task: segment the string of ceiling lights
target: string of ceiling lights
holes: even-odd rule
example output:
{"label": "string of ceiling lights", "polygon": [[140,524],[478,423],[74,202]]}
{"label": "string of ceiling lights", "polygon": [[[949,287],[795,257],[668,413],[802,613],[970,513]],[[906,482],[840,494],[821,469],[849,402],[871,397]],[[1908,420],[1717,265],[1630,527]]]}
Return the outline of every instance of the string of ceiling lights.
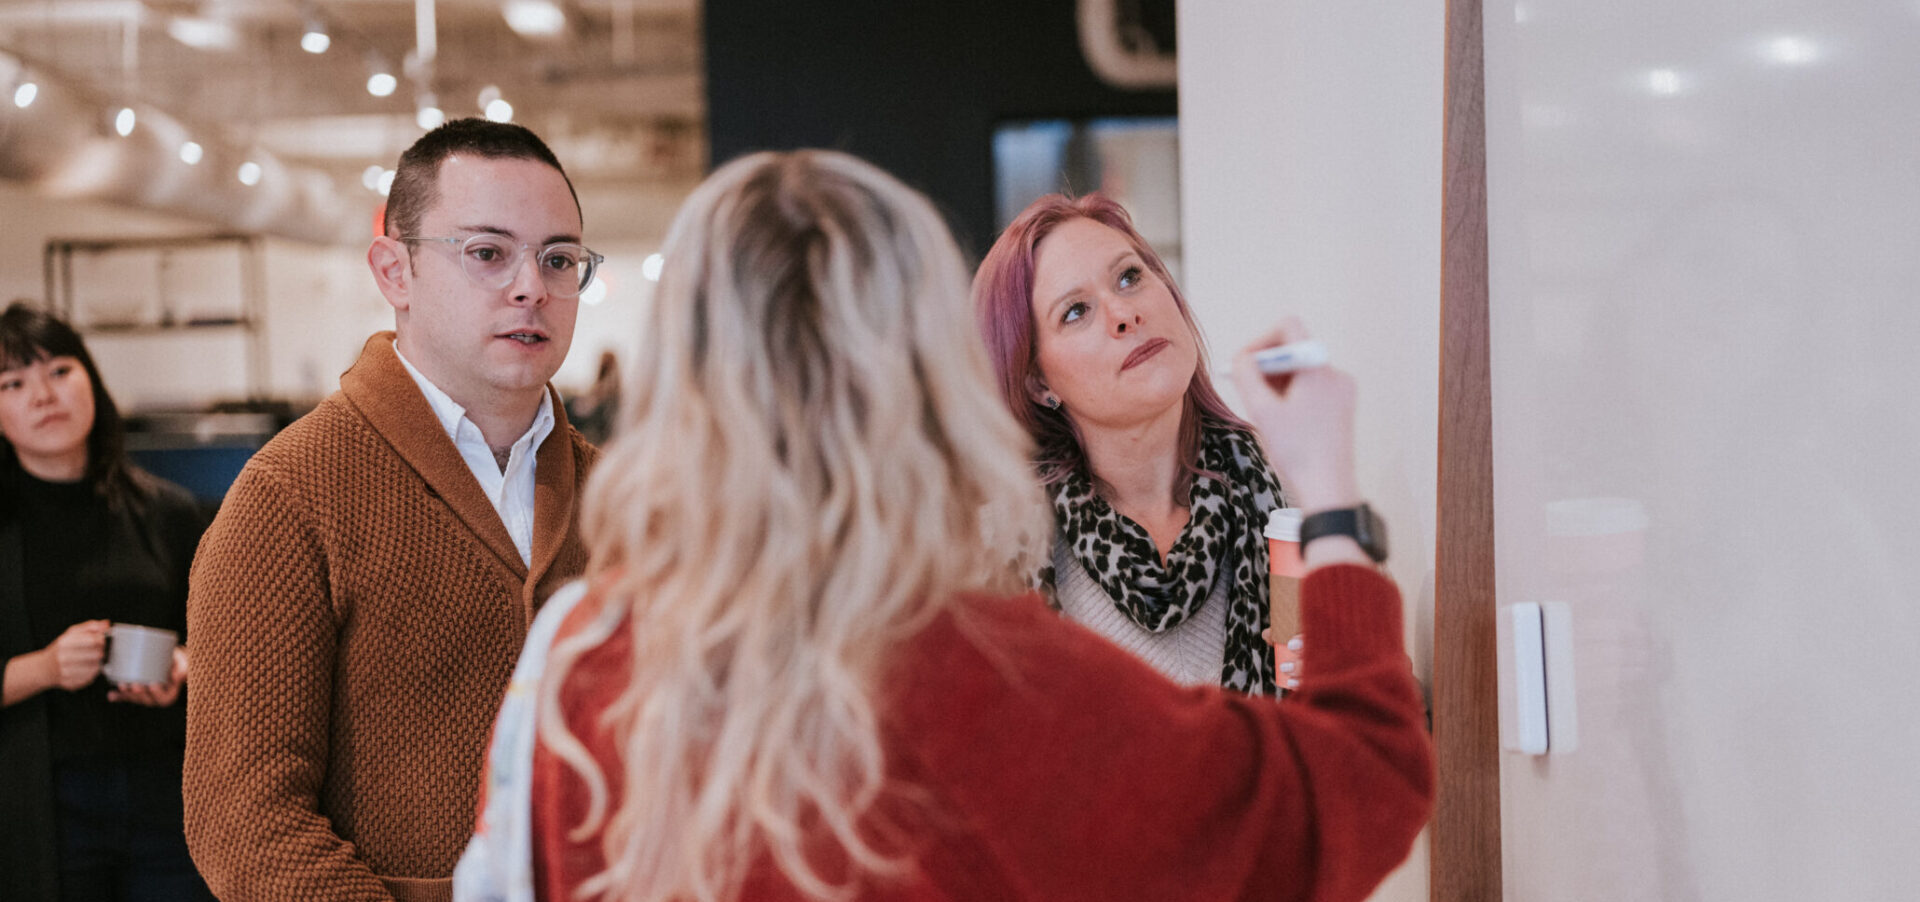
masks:
{"label": "string of ceiling lights", "polygon": [[[376,98],[387,98],[399,92],[403,74],[414,87],[415,124],[422,129],[436,128],[448,118],[434,89],[433,66],[437,50],[435,0],[415,0],[416,42],[403,61],[401,73],[396,73],[387,56],[369,41],[330,18],[314,3],[301,4],[298,46],[306,53],[318,56],[357,45],[367,62],[366,92]],[[205,148],[179,120],[131,97],[132,73],[138,69],[139,28],[154,14],[138,2],[126,4],[120,86],[104,93],[121,95],[121,103],[103,102],[98,105],[112,112],[107,120],[113,133],[126,139],[143,127],[142,111],[157,118],[183,165],[198,166],[208,155]],[[500,9],[508,27],[523,36],[544,38],[559,34],[566,28],[566,12],[552,0],[505,0]],[[164,24],[168,34],[180,43],[198,49],[231,49],[242,40],[233,23],[198,15],[170,15]],[[42,88],[49,66],[36,66],[11,54],[0,53],[0,88],[16,110],[29,110],[42,96]],[[265,152],[255,149],[247,151],[232,176],[243,185],[252,188],[281,168],[265,160]],[[487,85],[476,95],[476,108],[492,121],[513,121],[514,109],[497,85]],[[363,187],[385,196],[392,181],[392,170],[370,165],[361,179]],[[69,92],[102,100],[100,92],[67,86]]]}
{"label": "string of ceiling lights", "polygon": [[[171,151],[187,166],[198,166],[207,158],[207,149],[180,120],[128,95],[133,93],[124,86],[103,91],[52,76],[54,67],[29,62],[12,53],[0,52],[0,86],[6,87],[14,111],[28,112],[57,90],[68,97],[102,110],[101,128],[121,138],[130,138],[145,125],[168,139]],[[235,179],[251,188],[259,183],[271,167],[255,157],[264,155],[254,150],[235,168]],[[137,54],[129,50],[127,69],[137,65]],[[126,42],[130,47],[135,41],[129,38]]]}
{"label": "string of ceiling lights", "polygon": [[[416,45],[404,61],[404,70],[416,88],[416,123],[420,129],[432,129],[447,121],[433,86],[432,68],[437,52],[437,30],[434,0],[415,0]],[[507,26],[517,33],[530,38],[551,38],[566,29],[566,14],[554,0],[507,0],[500,7]],[[377,51],[369,51],[370,72],[365,89],[374,97],[389,97],[399,88],[399,79]],[[479,90],[475,105],[486,119],[498,122],[511,122],[515,111],[498,86],[490,84]],[[302,48],[311,53],[325,53],[332,40],[319,16],[309,16],[306,32],[302,35]],[[362,174],[362,186],[383,196],[389,193],[394,171],[375,164],[368,167]]]}

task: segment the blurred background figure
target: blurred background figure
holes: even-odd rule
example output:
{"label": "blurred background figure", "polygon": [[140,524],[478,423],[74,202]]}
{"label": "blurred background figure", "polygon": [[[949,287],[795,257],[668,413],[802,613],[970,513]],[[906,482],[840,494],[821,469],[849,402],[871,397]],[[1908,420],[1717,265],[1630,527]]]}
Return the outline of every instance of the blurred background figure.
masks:
{"label": "blurred background figure", "polygon": [[1182,683],[1215,683],[1247,693],[1275,693],[1275,651],[1261,635],[1269,623],[1268,550],[1262,533],[1269,512],[1283,505],[1281,488],[1247,425],[1230,411],[1211,383],[1204,340],[1167,268],[1118,204],[1096,193],[1074,200],[1056,193],[1033,202],[1002,233],[979,268],[972,293],[1005,404],[1036,444],[1035,464],[1053,504],[1057,525],[1051,553],[1038,578],[1051,604]]}
{"label": "blurred background figure", "polygon": [[180,700],[189,669],[185,647],[175,647],[170,678],[162,684],[109,686],[102,678],[108,628],[118,622],[184,632],[188,569],[207,520],[185,490],[138,470],[124,455],[121,417],[80,337],[65,322],[22,301],[0,313],[0,656],[5,657],[4,708],[0,708],[0,789],[8,810],[0,820],[0,868],[7,898],[24,902],[59,900],[212,900],[189,858],[182,826],[181,779],[186,715]]}
{"label": "blurred background figure", "polygon": [[587,392],[572,399],[567,404],[568,417],[578,431],[595,445],[604,444],[611,436],[611,430],[618,412],[620,396],[620,369],[617,355],[612,350],[603,350],[600,355],[595,379]]}
{"label": "blurred background figure", "polygon": [[[454,879],[459,898],[671,900],[904,899],[1361,899],[1405,855],[1431,804],[1432,765],[1418,697],[1401,645],[1399,595],[1349,537],[1310,543],[1305,601],[1314,676],[1293,702],[1179,686],[1020,591],[1051,535],[1027,440],[993,391],[989,356],[971,334],[962,257],[929,201],[871,165],[837,152],[757,153],[724,166],[693,195],[668,235],[665,269],[620,432],[590,483],[582,527],[593,556],[588,581],[557,594],[536,620],[496,725],[480,825]],[[1353,503],[1351,379],[1326,370],[1298,377],[1287,400],[1257,378],[1241,389],[1264,422],[1282,427],[1303,502],[1329,509]]]}

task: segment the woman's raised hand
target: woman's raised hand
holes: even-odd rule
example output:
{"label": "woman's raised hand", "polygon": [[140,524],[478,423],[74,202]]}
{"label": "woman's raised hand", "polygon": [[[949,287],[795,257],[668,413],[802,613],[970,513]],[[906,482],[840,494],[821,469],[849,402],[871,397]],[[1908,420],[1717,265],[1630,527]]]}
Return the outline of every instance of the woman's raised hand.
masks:
{"label": "woman's raised hand", "polygon": [[1270,377],[1260,372],[1253,363],[1254,354],[1262,349],[1307,339],[1307,331],[1298,320],[1290,317],[1242,349],[1233,362],[1233,376],[1239,393],[1279,479],[1295,504],[1309,512],[1356,505],[1360,500],[1354,473],[1353,430],[1356,389],[1353,377],[1328,365]]}

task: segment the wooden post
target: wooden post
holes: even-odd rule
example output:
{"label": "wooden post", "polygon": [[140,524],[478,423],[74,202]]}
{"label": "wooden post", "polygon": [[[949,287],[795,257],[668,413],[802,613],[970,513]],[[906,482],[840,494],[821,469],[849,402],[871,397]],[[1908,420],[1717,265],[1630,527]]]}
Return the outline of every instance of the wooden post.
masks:
{"label": "wooden post", "polygon": [[1489,356],[1486,167],[1482,11],[1481,0],[1449,0],[1447,5],[1443,195],[1442,274],[1433,712],[1438,761],[1438,802],[1432,830],[1430,898],[1435,902],[1502,902],[1499,754],[1496,667],[1491,389]]}

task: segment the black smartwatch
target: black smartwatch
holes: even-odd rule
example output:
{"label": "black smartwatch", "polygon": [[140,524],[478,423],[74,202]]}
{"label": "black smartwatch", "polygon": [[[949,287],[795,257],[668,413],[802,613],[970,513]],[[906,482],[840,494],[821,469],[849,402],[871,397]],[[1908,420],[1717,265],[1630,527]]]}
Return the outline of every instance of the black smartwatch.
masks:
{"label": "black smartwatch", "polygon": [[1307,516],[1301,523],[1299,530],[1300,549],[1303,555],[1309,543],[1320,537],[1342,535],[1352,537],[1368,557],[1376,563],[1383,563],[1387,556],[1388,548],[1385,524],[1363,503],[1355,507],[1323,511]]}

